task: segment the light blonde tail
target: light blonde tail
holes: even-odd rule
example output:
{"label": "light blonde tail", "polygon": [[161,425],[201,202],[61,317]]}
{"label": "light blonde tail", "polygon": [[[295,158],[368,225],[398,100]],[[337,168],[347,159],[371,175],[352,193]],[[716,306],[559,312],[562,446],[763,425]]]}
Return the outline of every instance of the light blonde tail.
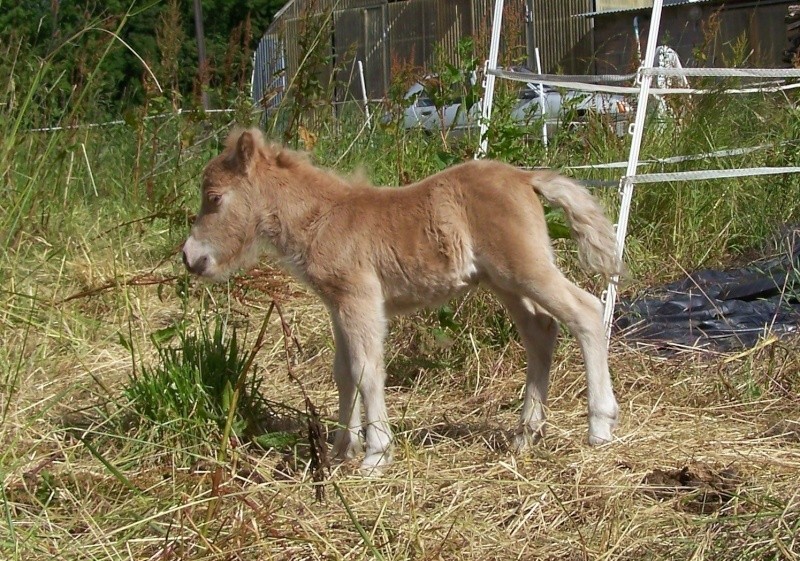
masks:
{"label": "light blonde tail", "polygon": [[579,249],[578,253],[581,264],[589,270],[599,273],[610,279],[615,276],[622,276],[625,272],[625,268],[617,252],[614,228],[598,202],[585,188],[575,181],[552,171],[535,171],[530,173],[530,183],[535,191],[551,203],[563,209],[568,220]]}

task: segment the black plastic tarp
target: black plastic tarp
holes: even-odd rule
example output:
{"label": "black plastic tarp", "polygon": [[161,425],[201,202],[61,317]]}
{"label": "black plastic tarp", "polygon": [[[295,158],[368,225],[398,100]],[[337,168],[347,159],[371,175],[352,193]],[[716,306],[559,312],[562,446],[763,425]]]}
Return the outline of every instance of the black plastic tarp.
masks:
{"label": "black plastic tarp", "polygon": [[723,271],[705,269],[689,274],[684,278],[658,288],[649,289],[634,297],[620,301],[614,323],[614,332],[632,342],[639,342],[665,349],[705,349],[721,351],[750,347],[769,334],[782,335],[797,332],[800,327],[800,231],[795,230],[784,241],[784,254],[756,261],[745,267]]}

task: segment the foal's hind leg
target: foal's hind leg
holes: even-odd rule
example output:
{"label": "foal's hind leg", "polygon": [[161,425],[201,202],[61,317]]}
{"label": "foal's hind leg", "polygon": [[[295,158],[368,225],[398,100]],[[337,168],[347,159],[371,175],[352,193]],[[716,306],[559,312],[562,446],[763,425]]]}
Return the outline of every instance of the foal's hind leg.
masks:
{"label": "foal's hind leg", "polygon": [[[607,349],[602,318],[602,305],[598,298],[583,290],[566,279],[558,268],[547,259],[534,259],[526,258],[503,263],[491,273],[493,283],[506,290],[523,294],[565,325],[578,341],[584,358],[586,371],[589,417],[589,443],[599,444],[612,440],[611,433],[617,422],[618,406],[613,391],[607,361]],[[526,255],[523,251],[517,255]]]}
{"label": "foal's hind leg", "polygon": [[514,440],[513,447],[515,452],[519,453],[532,444],[536,443],[545,434],[546,413],[552,358],[559,330],[558,325],[554,318],[527,299],[508,291],[493,287],[493,291],[508,311],[516,327],[526,351],[527,361],[525,392],[520,421]]}

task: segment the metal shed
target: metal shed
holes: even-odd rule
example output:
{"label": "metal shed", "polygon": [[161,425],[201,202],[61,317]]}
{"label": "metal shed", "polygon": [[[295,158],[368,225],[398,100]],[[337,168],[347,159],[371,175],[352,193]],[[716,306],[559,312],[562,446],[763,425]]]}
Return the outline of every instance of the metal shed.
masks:
{"label": "metal shed", "polygon": [[[787,27],[785,21],[788,6],[794,2],[784,0],[664,0],[659,42],[675,50],[684,66],[699,67],[725,67],[734,62],[751,67],[785,67],[784,52],[787,46]],[[649,28],[650,8],[635,7],[589,12],[580,16],[594,21],[594,62],[597,74],[608,74],[634,71],[639,65],[639,58],[646,48],[646,39]],[[749,56],[745,61],[734,61],[734,49],[744,46]]]}
{"label": "metal shed", "polygon": [[[481,45],[488,40],[491,23],[492,0],[290,0],[276,16],[260,42],[256,54],[252,94],[259,105],[269,108],[278,104],[288,83],[297,72],[305,53],[301,53],[296,38],[306,18],[324,16],[327,22],[326,48],[330,49],[330,62],[325,79],[337,68],[337,101],[361,97],[354,69],[355,62],[360,59],[364,66],[367,95],[372,99],[385,97],[392,78],[393,67],[406,64],[426,72],[435,61],[437,50],[450,62],[457,62],[457,46],[462,37],[471,36]],[[590,20],[573,16],[592,9],[593,0],[514,0],[507,3],[504,28],[512,30],[506,42],[516,42],[515,36],[524,38],[527,26],[529,39],[540,48],[543,68],[547,71],[585,72],[590,42]],[[525,56],[525,46],[513,44],[515,54]]]}

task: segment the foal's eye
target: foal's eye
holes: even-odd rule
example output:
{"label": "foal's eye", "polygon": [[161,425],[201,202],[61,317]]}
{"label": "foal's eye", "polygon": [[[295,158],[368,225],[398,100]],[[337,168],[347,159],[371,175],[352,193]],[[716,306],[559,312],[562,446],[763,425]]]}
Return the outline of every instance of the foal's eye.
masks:
{"label": "foal's eye", "polygon": [[219,204],[222,195],[214,193],[209,193],[207,196],[209,202],[213,204]]}

